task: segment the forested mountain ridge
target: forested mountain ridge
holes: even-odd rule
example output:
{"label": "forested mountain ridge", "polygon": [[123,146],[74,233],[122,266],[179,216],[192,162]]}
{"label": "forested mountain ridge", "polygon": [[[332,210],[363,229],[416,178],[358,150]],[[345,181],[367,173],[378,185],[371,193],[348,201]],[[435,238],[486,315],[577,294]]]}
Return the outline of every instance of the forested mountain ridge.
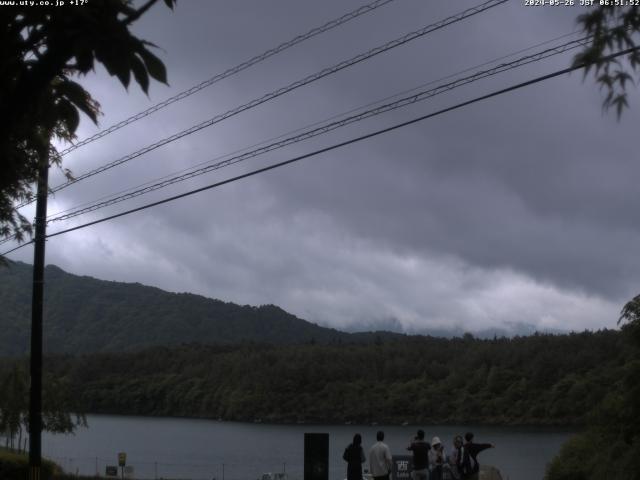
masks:
{"label": "forested mountain ridge", "polygon": [[[385,338],[399,336],[388,332],[372,334],[351,334],[319,326],[294,316],[274,305],[242,306],[187,293],[172,293],[136,283],[113,282],[70,274],[50,264],[45,270],[45,300],[44,347],[46,352],[75,353],[129,351],[161,345],[178,345],[183,343],[226,344],[249,342],[280,344],[352,341],[369,342],[381,335]],[[32,266],[21,262],[10,262],[8,268],[0,267],[0,332],[0,355],[22,355],[28,351],[30,326]]]}
{"label": "forested mountain ridge", "polygon": [[591,410],[622,380],[631,353],[620,332],[610,330],[566,335],[550,335],[482,340],[468,335],[462,338],[407,337],[397,340],[365,344],[201,346],[158,347],[137,352],[117,354],[107,353],[76,356],[49,356],[45,363],[48,374],[65,383],[85,412],[101,413],[218,418],[228,420],[277,422],[436,423],[468,423],[550,425],[581,425]]}
{"label": "forested mountain ridge", "polygon": [[[183,343],[219,344],[256,343],[281,344],[355,342],[365,343],[401,339],[408,334],[451,338],[466,333],[458,328],[423,329],[401,334],[402,326],[397,320],[363,322],[358,330],[342,331],[317,325],[295,316],[274,305],[253,306],[236,304],[189,293],[173,293],[140,284],[100,280],[92,277],[72,275],[53,265],[48,265],[45,270],[44,351],[56,353],[80,353],[130,351],[157,346],[179,345]],[[9,267],[0,266],[0,332],[0,355],[20,355],[28,352],[31,311],[32,266],[21,262],[9,262]],[[486,338],[534,334],[535,327],[513,321],[509,326],[474,332],[475,336]]]}
{"label": "forested mountain ridge", "polygon": [[[632,356],[619,331],[584,332],[565,335],[538,334],[526,337],[481,339],[468,335],[451,339],[383,333],[350,334],[313,325],[274,306],[240,306],[195,295],[170,293],[150,287],[78,277],[51,266],[47,267],[45,336],[47,351],[67,354],[46,356],[46,373],[66,386],[82,412],[221,418],[228,420],[287,422],[471,423],[555,425],[582,424],[591,410],[619,385]],[[21,355],[26,351],[31,292],[31,266],[12,262],[9,269],[0,268],[0,356]],[[0,374],[20,358],[0,360]]]}

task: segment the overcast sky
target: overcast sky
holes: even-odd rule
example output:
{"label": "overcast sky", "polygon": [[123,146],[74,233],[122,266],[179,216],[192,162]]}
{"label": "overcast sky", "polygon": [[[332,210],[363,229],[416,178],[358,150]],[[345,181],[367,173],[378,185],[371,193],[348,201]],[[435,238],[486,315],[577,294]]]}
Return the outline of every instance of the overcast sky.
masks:
{"label": "overcast sky", "polygon": [[[455,328],[469,331],[529,324],[541,329],[579,330],[615,326],[621,306],[640,291],[640,162],[636,156],[640,107],[636,89],[630,93],[631,108],[618,123],[614,113],[602,113],[602,95],[592,81],[575,72],[250,178],[122,218],[48,240],[46,261],[73,273],[116,281],[138,282],[177,292],[191,292],[242,304],[275,304],[309,321],[350,330],[392,325],[411,332],[432,328]],[[413,88],[511,54],[574,31],[581,7],[530,7],[514,0],[308,85],[57,193],[49,202],[49,215],[171,174]],[[366,0],[241,0],[227,1],[181,0],[173,13],[160,2],[133,30],[162,48],[156,51],[168,67],[170,85],[152,84],[148,98],[133,83],[127,92],[101,69],[82,80],[105,111],[98,128],[85,119],[80,128],[81,139],[363,4]],[[480,3],[471,1],[398,0],[292,48],[65,157],[65,165],[78,175],[245,103],[299,79]],[[437,97],[101,210],[49,226],[50,233],[186,191],[416,117],[570,65],[574,51],[453,90]],[[26,247],[9,257],[32,263],[32,247]],[[541,47],[500,60],[509,61],[545,48]],[[52,172],[51,186],[61,183],[60,172]]]}

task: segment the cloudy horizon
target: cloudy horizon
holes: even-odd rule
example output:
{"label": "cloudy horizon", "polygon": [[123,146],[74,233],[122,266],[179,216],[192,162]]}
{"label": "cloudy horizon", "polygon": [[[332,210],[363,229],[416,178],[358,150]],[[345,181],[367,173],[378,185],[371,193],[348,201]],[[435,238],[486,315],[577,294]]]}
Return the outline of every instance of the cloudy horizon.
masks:
{"label": "cloudy horizon", "polygon": [[[640,292],[640,217],[635,132],[640,120],[640,103],[634,86],[629,93],[630,108],[618,122],[614,112],[602,112],[602,94],[591,78],[576,72],[451,112],[389,133],[177,201],[47,240],[47,261],[71,273],[109,280],[137,282],[175,292],[190,292],[241,304],[274,304],[308,321],[348,331],[371,325],[397,325],[406,333],[441,328],[476,331],[531,325],[540,330],[573,330],[615,328],[622,305]],[[294,91],[50,196],[50,215],[218,157],[574,31],[580,7],[532,8],[521,2],[509,2]],[[364,1],[295,2],[291,0],[241,2],[179,2],[173,13],[159,4],[132,30],[161,47],[157,52],[168,68],[170,86],[153,83],[147,98],[134,83],[126,90],[102,70],[81,80],[103,107],[99,128],[83,117],[79,140],[361,5]],[[66,156],[63,162],[76,176],[364,51],[480,3],[396,1],[293,48]],[[453,105],[570,65],[574,50],[270,153],[126,202],[50,226],[51,233],[237,175]],[[29,246],[9,255],[10,259],[33,263]],[[52,187],[63,181],[59,171],[52,171]]]}

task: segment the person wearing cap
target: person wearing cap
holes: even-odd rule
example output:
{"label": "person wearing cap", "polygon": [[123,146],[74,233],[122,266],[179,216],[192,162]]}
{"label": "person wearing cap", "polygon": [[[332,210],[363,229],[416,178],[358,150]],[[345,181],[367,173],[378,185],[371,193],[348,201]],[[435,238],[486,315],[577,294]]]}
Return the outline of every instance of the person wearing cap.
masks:
{"label": "person wearing cap", "polygon": [[442,476],[443,466],[446,457],[443,446],[438,436],[434,436],[431,443],[431,449],[428,456],[429,460],[430,480],[442,480]]}
{"label": "person wearing cap", "polygon": [[428,469],[430,445],[424,439],[425,434],[423,430],[418,430],[416,436],[411,441],[407,449],[413,452],[413,468],[412,475],[414,480],[427,480],[428,476]]}

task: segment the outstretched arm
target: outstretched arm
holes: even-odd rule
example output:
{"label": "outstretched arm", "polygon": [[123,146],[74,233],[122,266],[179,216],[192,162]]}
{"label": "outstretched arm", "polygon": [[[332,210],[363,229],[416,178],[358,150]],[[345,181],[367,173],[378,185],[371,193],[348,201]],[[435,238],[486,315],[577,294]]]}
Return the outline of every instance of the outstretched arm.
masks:
{"label": "outstretched arm", "polygon": [[495,445],[493,444],[488,443],[484,444],[475,444],[475,446],[476,454],[481,452],[487,449],[491,448],[495,448]]}

